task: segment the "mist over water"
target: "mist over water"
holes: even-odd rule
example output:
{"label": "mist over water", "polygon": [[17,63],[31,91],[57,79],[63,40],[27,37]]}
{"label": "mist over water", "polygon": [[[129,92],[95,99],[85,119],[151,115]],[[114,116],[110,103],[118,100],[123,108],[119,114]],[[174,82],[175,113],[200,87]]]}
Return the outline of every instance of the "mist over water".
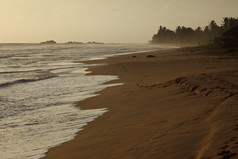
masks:
{"label": "mist over water", "polygon": [[74,62],[77,61],[101,58],[123,53],[161,49],[161,46],[141,44],[105,44],[101,45],[91,44],[64,44],[50,45],[28,44],[0,44],[0,155],[2,159],[17,159],[21,158],[28,159],[34,159],[41,158],[48,149],[55,146],[72,139],[79,130],[89,122],[108,111],[107,109],[80,110],[74,106],[74,102],[82,100],[96,95],[94,93],[107,87],[116,85],[118,84],[104,85],[102,83],[119,78],[115,76],[94,75],[96,76],[85,76],[87,65]]}

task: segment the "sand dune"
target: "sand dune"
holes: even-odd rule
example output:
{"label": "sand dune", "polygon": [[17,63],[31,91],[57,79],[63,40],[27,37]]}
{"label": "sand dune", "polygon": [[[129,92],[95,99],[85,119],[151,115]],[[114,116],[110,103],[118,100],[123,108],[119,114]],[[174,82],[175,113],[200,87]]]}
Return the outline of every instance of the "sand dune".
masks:
{"label": "sand dune", "polygon": [[124,83],[124,85],[108,88],[99,92],[100,96],[90,98],[76,104],[82,109],[101,108],[108,108],[110,111],[85,127],[85,130],[79,132],[75,139],[57,147],[50,149],[45,158],[87,158],[104,159],[108,158],[117,159],[138,159],[142,158],[147,159],[193,159],[206,159],[219,158],[226,159],[238,157],[238,83],[238,57],[237,52],[231,53],[226,53],[225,50],[209,50],[194,48],[188,48],[184,49],[177,49],[111,57],[105,60],[89,61],[86,63],[108,63],[106,65],[91,67],[92,74],[119,75],[120,79],[112,82],[117,83]]}

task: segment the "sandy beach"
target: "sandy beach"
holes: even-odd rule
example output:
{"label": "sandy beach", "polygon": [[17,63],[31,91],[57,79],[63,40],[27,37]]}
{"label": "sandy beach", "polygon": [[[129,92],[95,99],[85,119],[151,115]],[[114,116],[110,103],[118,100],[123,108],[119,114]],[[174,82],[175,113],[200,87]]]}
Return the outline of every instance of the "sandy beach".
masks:
{"label": "sandy beach", "polygon": [[106,64],[108,65],[94,66],[89,68],[93,75],[116,75],[121,79],[109,82],[112,83],[123,83],[123,85],[108,88],[98,92],[99,96],[93,97],[77,103],[77,106],[83,109],[107,108],[109,111],[94,121],[85,126],[83,131],[80,131],[74,139],[50,150],[46,155],[45,159],[159,159],[215,159],[220,158],[225,159],[238,158],[238,66],[238,52],[229,52],[226,50],[212,50],[197,48],[182,48],[178,49],[164,50],[144,53],[121,55],[102,60],[88,61],[84,63]]}

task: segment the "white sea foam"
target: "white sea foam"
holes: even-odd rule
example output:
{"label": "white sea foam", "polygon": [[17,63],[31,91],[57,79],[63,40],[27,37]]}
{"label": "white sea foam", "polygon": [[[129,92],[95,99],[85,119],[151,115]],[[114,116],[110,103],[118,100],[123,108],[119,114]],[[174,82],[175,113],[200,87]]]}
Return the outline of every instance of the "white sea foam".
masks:
{"label": "white sea foam", "polygon": [[159,46],[151,46],[143,44],[135,44],[131,45],[127,44],[82,45],[66,45],[60,44],[56,45],[20,44],[13,45],[7,44],[1,44],[0,51],[0,153],[1,159],[17,159],[21,158],[28,159],[36,159],[42,157],[46,151],[50,148],[72,139],[78,131],[82,129],[85,125],[104,113],[109,110],[105,109],[81,110],[75,107],[73,103],[96,95],[94,93],[107,87],[119,85],[120,84],[108,85],[102,85],[106,82],[117,79],[117,76],[105,76],[101,75],[93,76],[84,76],[88,73],[86,70],[87,65],[80,63],[74,63],[78,61],[96,58],[101,58],[122,53],[159,49]]}

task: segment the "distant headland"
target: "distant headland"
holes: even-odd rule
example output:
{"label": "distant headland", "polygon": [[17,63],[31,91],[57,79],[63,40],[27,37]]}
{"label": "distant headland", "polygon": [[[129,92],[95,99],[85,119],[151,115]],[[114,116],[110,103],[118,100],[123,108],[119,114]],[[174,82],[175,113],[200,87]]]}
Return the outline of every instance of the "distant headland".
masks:
{"label": "distant headland", "polygon": [[50,41],[40,42],[40,44],[55,44],[57,43],[53,40],[48,40]]}
{"label": "distant headland", "polygon": [[103,44],[105,43],[99,42],[91,41],[93,42],[87,42],[87,44]]}
{"label": "distant headland", "polygon": [[83,44],[83,42],[81,42],[70,41],[68,42],[64,43],[66,44]]}

